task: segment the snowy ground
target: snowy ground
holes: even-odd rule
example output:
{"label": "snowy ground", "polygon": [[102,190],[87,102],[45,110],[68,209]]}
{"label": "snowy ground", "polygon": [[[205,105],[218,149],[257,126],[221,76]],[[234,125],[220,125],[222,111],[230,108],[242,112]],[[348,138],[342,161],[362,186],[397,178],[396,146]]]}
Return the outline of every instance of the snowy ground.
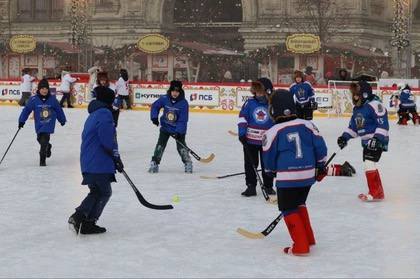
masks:
{"label": "snowy ground", "polygon": [[[80,184],[79,157],[80,135],[87,113],[83,110],[66,110],[69,122],[65,127],[57,126],[56,134],[52,135],[53,155],[46,168],[38,167],[38,149],[32,121],[28,121],[0,168],[0,277],[419,277],[420,225],[418,215],[420,211],[420,177],[418,158],[420,147],[420,127],[398,127],[392,123],[390,151],[384,155],[380,167],[387,200],[381,203],[361,203],[356,196],[367,189],[362,169],[359,141],[354,141],[336,157],[336,162],[350,161],[359,171],[355,178],[327,178],[312,190],[308,203],[317,242],[309,257],[293,257],[282,254],[282,248],[291,243],[283,220],[270,236],[263,240],[248,240],[236,233],[237,226],[259,232],[278,215],[277,207],[264,203],[261,193],[255,198],[247,199],[239,196],[244,187],[244,177],[213,181],[200,179],[200,175],[221,175],[241,171],[243,163],[240,143],[226,132],[235,128],[236,115],[191,114],[187,143],[203,157],[214,151],[217,159],[207,165],[196,162],[193,176],[185,174],[173,142],[169,143],[161,165],[161,173],[153,175],[146,173],[159,130],[149,122],[147,112],[130,111],[120,114],[119,143],[126,170],[146,198],[153,203],[162,204],[172,203],[172,196],[177,195],[181,198],[172,211],[154,211],[141,206],[124,178],[118,174],[118,183],[113,184],[114,193],[99,223],[109,229],[106,234],[98,236],[76,236],[68,230],[67,219],[88,191]],[[1,106],[0,111],[0,151],[2,155],[16,130],[20,108]],[[336,151],[336,139],[348,121],[344,119],[315,119],[327,142],[331,153]]]}

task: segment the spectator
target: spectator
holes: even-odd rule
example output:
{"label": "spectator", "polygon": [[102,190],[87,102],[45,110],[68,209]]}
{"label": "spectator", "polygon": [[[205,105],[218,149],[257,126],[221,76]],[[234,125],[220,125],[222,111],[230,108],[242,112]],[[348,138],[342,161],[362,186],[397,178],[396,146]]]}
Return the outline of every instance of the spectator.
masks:
{"label": "spectator", "polygon": [[305,81],[308,81],[311,85],[315,85],[317,83],[316,81],[315,74],[313,72],[313,67],[311,66],[307,66],[305,70]]}

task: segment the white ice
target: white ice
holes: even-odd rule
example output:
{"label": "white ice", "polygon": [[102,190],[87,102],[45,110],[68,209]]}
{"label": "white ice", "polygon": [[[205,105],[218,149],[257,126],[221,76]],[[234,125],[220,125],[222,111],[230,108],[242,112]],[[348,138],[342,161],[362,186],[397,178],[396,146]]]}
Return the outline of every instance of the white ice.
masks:
{"label": "white ice", "polygon": [[[223,175],[243,170],[243,155],[237,139],[226,132],[231,129],[235,130],[236,115],[191,114],[187,142],[200,156],[216,153],[216,159],[210,164],[194,163],[194,174],[185,174],[174,143],[170,142],[165,153],[159,174],[148,174],[147,169],[157,139],[158,129],[150,123],[148,113],[136,111],[123,112],[120,117],[119,144],[126,170],[146,198],[152,203],[161,204],[173,203],[171,198],[176,194],[181,198],[172,211],[156,211],[141,206],[130,187],[121,175],[117,175],[118,183],[113,184],[113,195],[98,224],[106,227],[108,232],[102,235],[77,237],[68,229],[67,220],[87,193],[87,188],[80,185],[79,152],[81,132],[87,113],[84,109],[65,110],[69,121],[65,127],[57,126],[56,133],[52,136],[53,154],[46,168],[39,168],[38,148],[32,121],[28,122],[17,138],[0,169],[0,277],[420,277],[420,271],[420,186],[419,157],[420,143],[420,127],[391,125],[390,151],[384,155],[379,165],[387,199],[380,203],[362,203],[356,196],[367,190],[362,164],[360,142],[355,140],[335,158],[335,162],[342,163],[347,160],[358,169],[354,178],[330,177],[313,187],[308,200],[308,205],[317,242],[309,257],[294,257],[283,254],[282,248],[289,245],[291,241],[283,220],[270,236],[262,240],[249,240],[236,233],[238,226],[253,231],[261,231],[278,215],[277,206],[265,204],[261,192],[255,198],[243,198],[240,194],[244,189],[244,176],[221,180],[202,180],[199,175]],[[1,106],[0,111],[0,151],[2,155],[17,129],[17,119],[21,108]],[[330,153],[337,150],[336,139],[347,124],[347,119],[320,118],[315,121],[328,144]]]}

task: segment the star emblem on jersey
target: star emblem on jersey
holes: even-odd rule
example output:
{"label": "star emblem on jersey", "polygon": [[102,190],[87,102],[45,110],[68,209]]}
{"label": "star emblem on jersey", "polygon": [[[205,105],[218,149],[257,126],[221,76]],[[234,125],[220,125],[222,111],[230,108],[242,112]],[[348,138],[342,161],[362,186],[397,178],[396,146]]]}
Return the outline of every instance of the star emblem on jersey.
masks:
{"label": "star emblem on jersey", "polygon": [[263,107],[258,107],[254,110],[253,115],[253,116],[256,122],[261,123],[265,123],[268,119],[268,112],[267,108]]}

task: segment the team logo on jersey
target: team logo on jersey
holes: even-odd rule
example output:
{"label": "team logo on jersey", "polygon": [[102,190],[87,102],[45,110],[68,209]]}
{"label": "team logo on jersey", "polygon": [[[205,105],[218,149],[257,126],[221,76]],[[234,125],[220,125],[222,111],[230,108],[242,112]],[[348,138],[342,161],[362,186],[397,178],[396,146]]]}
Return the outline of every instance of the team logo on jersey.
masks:
{"label": "team logo on jersey", "polygon": [[365,120],[363,116],[364,115],[360,113],[358,114],[357,114],[355,118],[355,122],[357,129],[362,129],[364,128]]}
{"label": "team logo on jersey", "polygon": [[41,114],[41,119],[44,120],[50,118],[51,114],[51,112],[48,107],[44,107],[43,109],[42,107]]}
{"label": "team logo on jersey", "polygon": [[177,115],[172,111],[170,111],[166,113],[165,117],[167,121],[173,123],[177,121]]}
{"label": "team logo on jersey", "polygon": [[263,107],[258,107],[254,110],[253,115],[253,116],[256,122],[262,124],[266,122],[267,122],[268,118],[269,118],[269,114],[267,108]]}
{"label": "team logo on jersey", "polygon": [[377,107],[378,109],[378,113],[383,113],[384,109],[383,105],[379,103],[378,103]]}
{"label": "team logo on jersey", "polygon": [[305,90],[302,88],[300,88],[297,92],[297,97],[300,98],[304,98],[305,96]]}

